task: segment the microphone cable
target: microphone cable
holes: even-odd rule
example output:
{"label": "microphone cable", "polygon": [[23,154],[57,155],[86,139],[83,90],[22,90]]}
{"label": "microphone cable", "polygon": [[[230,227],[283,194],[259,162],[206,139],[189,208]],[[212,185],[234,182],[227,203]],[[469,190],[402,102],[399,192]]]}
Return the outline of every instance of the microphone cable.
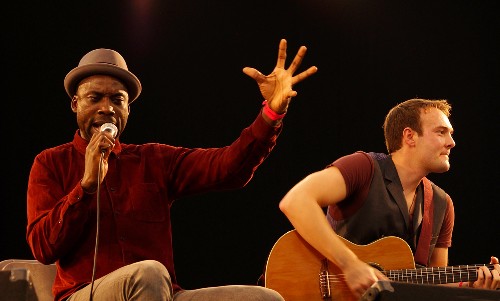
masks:
{"label": "microphone cable", "polygon": [[[96,234],[94,255],[93,262],[93,266],[91,282],[90,291],[89,301],[93,301],[93,290],[95,278],[96,265],[97,259],[99,241],[100,225],[100,200],[101,180],[102,169],[104,157],[106,150],[102,150],[99,163],[98,173],[98,177],[96,203]],[[102,132],[107,131],[111,133],[114,139],[119,131],[116,126],[112,123],[105,123],[101,125],[100,130]]]}
{"label": "microphone cable", "polygon": [[89,301],[93,301],[93,288],[94,284],[96,267],[98,248],[99,241],[100,219],[100,192],[101,182],[100,180],[102,171],[102,167],[104,155],[104,151],[101,152],[101,153],[98,171],[98,178],[96,202],[96,233],[95,246],[93,264],[92,276],[91,283]]}

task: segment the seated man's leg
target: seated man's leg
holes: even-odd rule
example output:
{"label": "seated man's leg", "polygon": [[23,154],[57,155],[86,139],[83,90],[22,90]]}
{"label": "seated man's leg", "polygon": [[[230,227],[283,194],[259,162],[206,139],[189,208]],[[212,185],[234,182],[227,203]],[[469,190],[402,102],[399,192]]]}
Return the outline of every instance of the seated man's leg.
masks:
{"label": "seated man's leg", "polygon": [[[172,286],[170,276],[163,264],[153,260],[146,260],[125,266],[94,281],[93,294],[92,301],[103,301],[144,300],[172,300]],[[67,299],[69,301],[88,301],[90,296],[90,291],[91,285],[88,285],[76,292]]]}
{"label": "seated man's leg", "polygon": [[278,292],[261,286],[241,285],[227,285],[229,286],[211,287],[192,290],[187,290],[176,293],[174,297],[174,301],[223,301],[227,300],[234,301],[234,300],[241,301],[284,301],[283,297]]}

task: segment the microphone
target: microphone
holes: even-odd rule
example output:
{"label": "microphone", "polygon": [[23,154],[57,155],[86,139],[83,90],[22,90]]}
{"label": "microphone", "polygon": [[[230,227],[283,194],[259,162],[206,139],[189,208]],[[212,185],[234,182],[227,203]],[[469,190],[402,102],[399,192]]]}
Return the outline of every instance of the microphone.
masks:
{"label": "microphone", "polygon": [[114,137],[112,138],[116,138],[116,137],[118,130],[116,126],[112,123],[105,123],[100,127],[100,131],[102,132],[106,131],[110,133]]}

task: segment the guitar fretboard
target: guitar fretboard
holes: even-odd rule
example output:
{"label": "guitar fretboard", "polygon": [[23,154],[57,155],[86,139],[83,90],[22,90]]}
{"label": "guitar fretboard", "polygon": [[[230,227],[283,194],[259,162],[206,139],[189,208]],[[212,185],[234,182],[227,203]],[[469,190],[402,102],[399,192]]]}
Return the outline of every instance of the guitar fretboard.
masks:
{"label": "guitar fretboard", "polygon": [[391,280],[393,281],[422,284],[441,284],[465,281],[477,281],[477,271],[480,266],[485,266],[492,270],[493,264],[486,265],[485,263],[481,265],[465,265],[442,267],[433,267],[414,269],[390,270],[382,272]]}

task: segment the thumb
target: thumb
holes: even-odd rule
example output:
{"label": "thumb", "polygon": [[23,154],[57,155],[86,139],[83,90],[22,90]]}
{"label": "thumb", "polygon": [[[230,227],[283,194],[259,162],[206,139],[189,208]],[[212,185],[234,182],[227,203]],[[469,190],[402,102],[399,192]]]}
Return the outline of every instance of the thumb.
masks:
{"label": "thumb", "polygon": [[243,67],[243,73],[244,73],[258,82],[262,82],[263,81],[263,77],[262,73],[257,70],[254,68],[249,67],[245,67],[244,69]]}

